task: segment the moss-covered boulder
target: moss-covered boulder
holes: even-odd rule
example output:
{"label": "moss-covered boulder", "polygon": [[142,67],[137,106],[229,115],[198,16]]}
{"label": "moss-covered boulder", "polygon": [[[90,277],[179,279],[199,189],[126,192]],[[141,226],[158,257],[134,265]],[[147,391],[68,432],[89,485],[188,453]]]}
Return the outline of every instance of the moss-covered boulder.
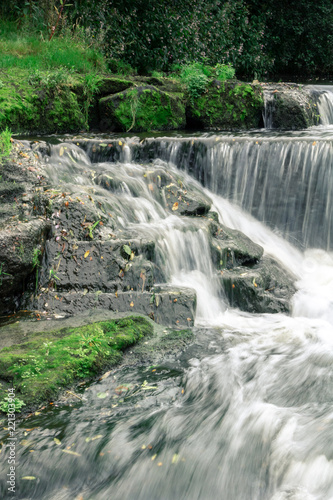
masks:
{"label": "moss-covered boulder", "polygon": [[100,126],[102,130],[127,131],[133,131],[138,132],[142,131],[184,129],[186,121],[185,114],[185,106],[182,100],[178,95],[161,91],[160,89],[150,85],[145,85],[131,88],[122,92],[100,99],[99,103],[99,107],[101,122]]}
{"label": "moss-covered boulder", "polygon": [[66,80],[61,80],[59,74],[52,74],[48,72],[40,72],[37,76],[26,70],[0,70],[0,79],[2,84],[0,88],[0,130],[8,126],[14,133],[44,133],[67,132],[80,130],[86,123],[86,118],[76,95],[71,89]]}
{"label": "moss-covered boulder", "polygon": [[205,92],[198,98],[188,97],[186,112],[187,124],[188,128],[203,129],[228,130],[241,129],[260,128],[262,121],[263,101],[261,88],[259,85],[255,85],[244,83],[231,83],[227,82],[223,83],[216,80],[210,84]]}

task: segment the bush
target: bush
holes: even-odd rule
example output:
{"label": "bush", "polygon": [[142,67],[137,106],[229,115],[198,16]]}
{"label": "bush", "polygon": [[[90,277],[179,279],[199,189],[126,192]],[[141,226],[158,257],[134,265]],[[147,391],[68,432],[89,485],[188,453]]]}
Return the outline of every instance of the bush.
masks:
{"label": "bush", "polygon": [[208,84],[209,78],[209,71],[200,63],[196,62],[187,65],[182,68],[180,75],[181,81],[184,83],[191,98],[196,98],[200,96],[206,89]]}
{"label": "bush", "polygon": [[227,81],[225,80],[232,79],[235,75],[235,70],[232,66],[231,64],[217,64],[214,69],[215,69],[215,73],[217,78],[222,81]]}

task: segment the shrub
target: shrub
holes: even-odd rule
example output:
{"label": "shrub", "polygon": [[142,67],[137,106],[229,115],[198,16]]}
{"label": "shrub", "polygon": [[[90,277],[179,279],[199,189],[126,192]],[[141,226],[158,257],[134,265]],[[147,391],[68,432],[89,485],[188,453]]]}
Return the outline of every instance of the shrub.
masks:
{"label": "shrub", "polygon": [[196,98],[200,96],[206,89],[208,84],[209,79],[207,73],[209,74],[206,69],[201,63],[196,62],[187,65],[182,68],[180,75],[181,81],[184,83],[191,98]]}

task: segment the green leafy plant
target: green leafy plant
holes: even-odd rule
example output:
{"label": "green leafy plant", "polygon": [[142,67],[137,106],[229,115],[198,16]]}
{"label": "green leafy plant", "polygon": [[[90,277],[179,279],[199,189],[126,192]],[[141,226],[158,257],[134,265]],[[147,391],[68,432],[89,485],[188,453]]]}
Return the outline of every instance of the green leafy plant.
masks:
{"label": "green leafy plant", "polygon": [[[12,403],[11,399],[12,398],[6,397],[1,401],[0,402],[0,409],[2,412],[7,413],[12,412]],[[18,398],[14,398],[14,411],[16,412],[20,412],[22,407],[25,406],[25,405],[24,401]]]}
{"label": "green leafy plant", "polygon": [[217,78],[222,81],[227,81],[225,80],[232,79],[235,75],[235,70],[231,64],[217,64],[214,69]]}
{"label": "green leafy plant", "polygon": [[100,222],[100,220],[97,221],[91,224],[89,223],[86,224],[87,233],[87,237],[89,237],[92,241],[95,235],[93,233],[96,228]]}
{"label": "green leafy plant", "polygon": [[209,78],[209,73],[203,64],[196,62],[187,65],[182,68],[180,75],[181,80],[185,85],[189,94],[192,99],[199,97],[206,89],[208,84]]}

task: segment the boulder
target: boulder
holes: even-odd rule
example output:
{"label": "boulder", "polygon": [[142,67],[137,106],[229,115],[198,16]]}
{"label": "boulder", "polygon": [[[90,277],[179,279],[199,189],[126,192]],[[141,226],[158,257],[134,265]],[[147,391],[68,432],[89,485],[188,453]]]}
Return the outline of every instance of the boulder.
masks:
{"label": "boulder", "polygon": [[110,130],[119,131],[129,131],[138,132],[142,131],[184,129],[186,121],[185,114],[185,107],[181,98],[176,94],[168,93],[150,85],[140,85],[142,86],[133,87],[122,92],[100,99],[99,104],[99,109],[101,121],[100,128],[104,131]]}
{"label": "boulder", "polygon": [[258,264],[251,268],[237,267],[230,270],[223,271],[221,278],[226,295],[232,307],[237,307],[242,310],[253,313],[267,313],[290,312],[291,306],[291,299],[296,290],[294,283],[295,279],[280,263],[269,257],[264,257]]}
{"label": "boulder", "polygon": [[315,99],[310,93],[302,88],[302,86],[295,84],[277,84],[273,85],[263,84],[263,88],[265,97],[265,122],[266,128],[295,130],[307,128],[318,124],[319,119],[318,110],[316,106]]}
{"label": "boulder", "polygon": [[263,100],[260,86],[246,83],[220,82],[215,80],[210,84],[205,92],[200,96],[196,98],[188,97],[186,110],[187,128],[202,129],[226,130],[258,128],[262,125]]}
{"label": "boulder", "polygon": [[213,237],[211,240],[211,250],[213,262],[218,269],[231,269],[238,266],[252,266],[258,263],[263,255],[263,248],[254,242],[240,231],[228,228],[223,225],[215,223],[211,223],[210,229],[213,233]]}

